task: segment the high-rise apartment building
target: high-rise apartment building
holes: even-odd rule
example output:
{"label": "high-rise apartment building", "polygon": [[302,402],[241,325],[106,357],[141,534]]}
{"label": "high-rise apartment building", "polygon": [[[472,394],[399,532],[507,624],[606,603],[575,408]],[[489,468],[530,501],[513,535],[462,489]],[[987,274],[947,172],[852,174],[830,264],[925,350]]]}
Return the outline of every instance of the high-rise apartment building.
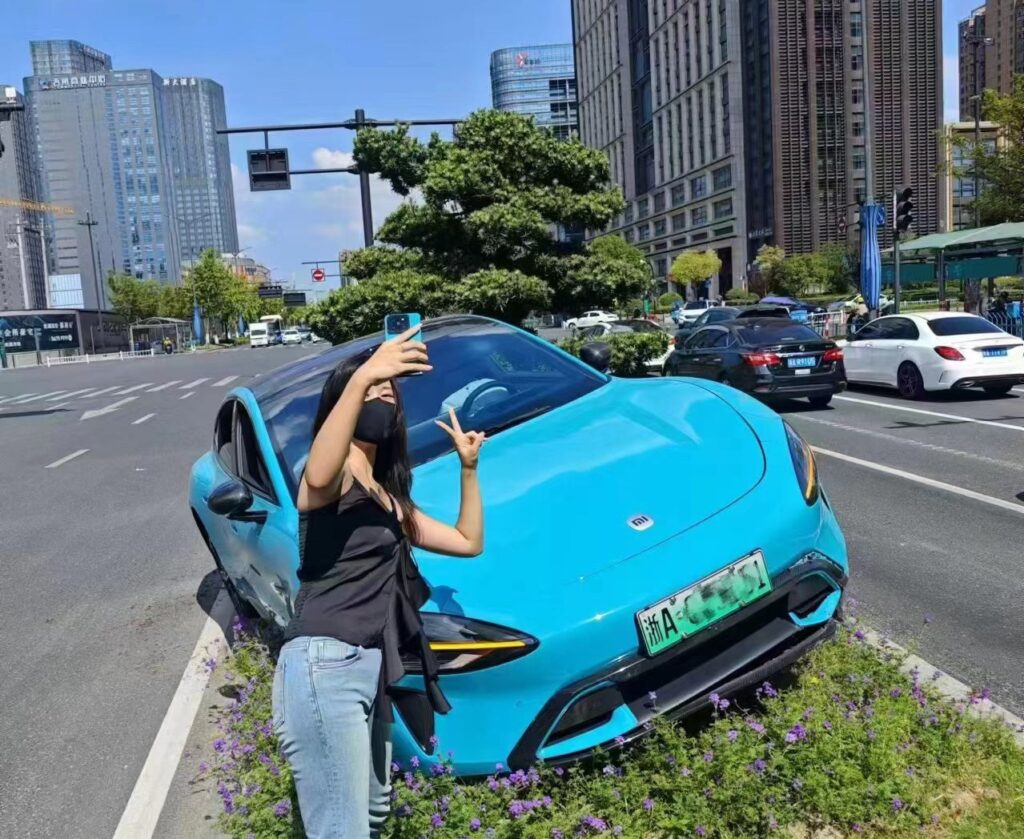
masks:
{"label": "high-rise apartment building", "polygon": [[490,68],[493,107],[497,110],[509,111],[533,117],[539,126],[551,129],[555,136],[564,139],[577,131],[577,86],[574,70],[572,44],[558,44],[503,48],[491,53]]}
{"label": "high-rise apartment building", "polygon": [[14,86],[0,85],[0,199],[5,199],[0,205],[0,310],[43,308],[46,304],[46,264],[44,252],[45,231],[43,215],[30,208],[39,200],[39,194],[31,134],[24,109],[23,98]]}
{"label": "high-rise apartment building", "polygon": [[[976,9],[959,24],[960,120],[974,119],[974,103],[970,100],[976,93],[976,78],[981,78],[980,88],[993,90],[1005,95],[1013,90],[1014,76],[1024,74],[1024,0],[987,0],[985,4]],[[975,72],[976,59],[980,73]]]}
{"label": "high-rise apartment building", "polygon": [[174,189],[175,212],[183,264],[195,259],[206,249],[235,253],[238,249],[238,236],[232,185],[230,155],[227,135],[217,135],[216,131],[227,127],[223,87],[211,79],[192,77],[163,78],[166,153],[169,158]]}
{"label": "high-rise apartment building", "polygon": [[938,229],[937,173],[941,122],[941,0],[573,0],[582,139],[608,152],[613,178],[622,186],[629,206],[614,228],[647,251],[659,279],[677,252],[694,248],[718,250],[724,267],[714,294],[741,282],[760,245],[772,243],[792,252],[810,252],[829,242],[855,241],[856,201],[867,198],[868,165],[874,166],[874,198],[885,204],[897,186],[912,186],[918,193],[917,231],[924,234]]}
{"label": "high-rise apartment building", "polygon": [[628,207],[611,229],[647,253],[656,279],[664,282],[673,257],[686,249],[715,250],[722,262],[722,271],[707,293],[720,294],[743,281],[747,259],[746,230],[746,195],[743,189],[742,74],[739,6],[735,0],[573,0],[573,12],[582,140],[608,153],[612,177],[622,188]]}
{"label": "high-rise apartment building", "polygon": [[24,80],[42,192],[47,201],[72,207],[76,215],[54,217],[50,223],[51,271],[61,279],[51,284],[52,305],[110,306],[105,280],[110,271],[169,282],[180,282],[183,261],[209,246],[219,251],[237,250],[237,234],[227,142],[215,132],[226,124],[223,91],[215,82],[191,77],[164,79],[150,69],[114,70],[107,55],[76,42],[32,42],[33,75]]}

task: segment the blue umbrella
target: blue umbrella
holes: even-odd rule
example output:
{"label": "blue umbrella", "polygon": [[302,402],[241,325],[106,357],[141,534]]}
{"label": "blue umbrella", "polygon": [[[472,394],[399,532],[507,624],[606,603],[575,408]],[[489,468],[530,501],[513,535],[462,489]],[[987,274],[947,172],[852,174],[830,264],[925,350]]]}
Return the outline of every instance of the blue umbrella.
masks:
{"label": "blue umbrella", "polygon": [[203,326],[202,311],[200,306],[196,304],[193,309],[193,327],[194,343],[203,343]]}
{"label": "blue umbrella", "polygon": [[885,209],[879,204],[866,204],[861,207],[860,217],[862,241],[860,275],[860,290],[868,309],[873,312],[878,310],[881,291],[881,257],[878,239],[878,228],[885,223],[886,216]]}

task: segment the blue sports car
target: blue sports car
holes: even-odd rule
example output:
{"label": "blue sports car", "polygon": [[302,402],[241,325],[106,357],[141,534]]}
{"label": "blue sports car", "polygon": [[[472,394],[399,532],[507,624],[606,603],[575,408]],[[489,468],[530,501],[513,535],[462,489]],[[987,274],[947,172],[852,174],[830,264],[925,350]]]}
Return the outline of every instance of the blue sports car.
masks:
{"label": "blue sports car", "polygon": [[[454,406],[463,427],[489,433],[479,470],[486,515],[486,549],[478,559],[451,559],[418,551],[417,560],[432,593],[423,615],[453,711],[435,721],[442,751],[452,750],[457,773],[491,772],[497,762],[520,768],[538,760],[569,761],[606,745],[638,737],[653,714],[684,715],[707,705],[709,693],[734,693],[794,661],[833,632],[847,577],[846,543],[818,480],[811,450],[776,413],[729,386],[684,378],[616,379],[572,357],[547,342],[505,324],[472,315],[429,320],[422,326],[434,371],[400,380],[415,478],[413,498],[428,514],[449,522],[457,516],[457,462],[449,437],[433,423]],[[192,469],[189,504],[237,607],[285,624],[298,588],[296,489],[309,448],[314,414],[326,375],[339,361],[380,341],[380,335],[355,341],[293,364],[228,395],[216,418],[213,445]],[[432,750],[421,734],[399,718],[394,735],[396,758],[428,760]],[[413,671],[398,688],[416,692],[423,682]]]}

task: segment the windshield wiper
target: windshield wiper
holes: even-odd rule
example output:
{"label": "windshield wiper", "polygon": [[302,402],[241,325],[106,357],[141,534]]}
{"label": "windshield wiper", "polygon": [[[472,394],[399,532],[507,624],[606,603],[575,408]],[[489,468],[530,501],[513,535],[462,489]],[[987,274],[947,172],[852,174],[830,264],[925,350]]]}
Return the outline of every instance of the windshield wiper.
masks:
{"label": "windshield wiper", "polygon": [[491,435],[507,429],[552,410],[550,405],[542,405],[523,412],[510,418],[483,429],[484,433]]}

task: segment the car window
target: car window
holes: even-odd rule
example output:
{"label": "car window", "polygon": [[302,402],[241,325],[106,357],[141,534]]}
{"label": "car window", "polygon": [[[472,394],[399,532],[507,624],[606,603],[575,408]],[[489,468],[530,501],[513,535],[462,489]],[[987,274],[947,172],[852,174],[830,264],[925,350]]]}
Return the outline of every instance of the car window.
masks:
{"label": "car window", "polygon": [[215,424],[213,448],[217,456],[226,470],[233,475],[237,473],[234,439],[234,410],[237,400],[231,399],[223,405],[217,415]]}
{"label": "car window", "polygon": [[861,340],[876,339],[881,337],[882,331],[880,328],[879,320],[866,325],[857,332],[855,336],[856,340],[860,341]]}
{"label": "car window", "polygon": [[732,341],[731,335],[728,331],[722,330],[717,332],[710,344],[711,347],[718,348],[723,348],[728,346]]}
{"label": "car window", "polygon": [[[416,466],[452,451],[451,439],[433,422],[447,413],[447,406],[455,407],[463,427],[496,433],[544,412],[572,402],[607,383],[607,378],[569,357],[545,341],[530,337],[504,324],[471,318],[455,318],[424,326],[423,334],[434,369],[426,374],[401,379],[398,384],[405,414],[411,465]],[[334,366],[348,356],[372,350],[380,340],[377,336],[341,346],[309,362],[300,362],[298,374],[291,367],[285,380],[258,393],[261,409],[290,488],[294,494],[310,447],[313,421],[324,381]]]}
{"label": "car window", "polygon": [[716,323],[725,321],[735,319],[737,312],[735,309],[725,309],[718,308],[709,310],[703,317],[706,318],[706,323]]}
{"label": "car window", "polygon": [[778,320],[746,325],[739,330],[739,338],[744,343],[752,345],[769,345],[793,341],[820,341],[820,335],[809,327],[795,322]]}
{"label": "car window", "polygon": [[919,338],[919,331],[914,322],[906,318],[893,318],[887,328],[885,337],[901,340],[915,340]]}
{"label": "car window", "polygon": [[706,304],[701,301],[696,301],[694,302],[690,302],[685,304],[684,309],[689,310],[703,309],[706,308]]}
{"label": "car window", "polygon": [[996,334],[1005,332],[994,324],[980,317],[969,315],[938,318],[926,321],[932,333],[938,336],[949,336],[979,334]]}
{"label": "car window", "polygon": [[236,413],[235,429],[238,440],[238,476],[256,490],[269,498],[274,497],[269,474],[259,448],[259,444],[250,418],[247,411],[239,404]]}
{"label": "car window", "polygon": [[708,347],[716,335],[717,330],[707,329],[703,329],[693,334],[690,339],[686,342],[687,349],[699,349]]}

